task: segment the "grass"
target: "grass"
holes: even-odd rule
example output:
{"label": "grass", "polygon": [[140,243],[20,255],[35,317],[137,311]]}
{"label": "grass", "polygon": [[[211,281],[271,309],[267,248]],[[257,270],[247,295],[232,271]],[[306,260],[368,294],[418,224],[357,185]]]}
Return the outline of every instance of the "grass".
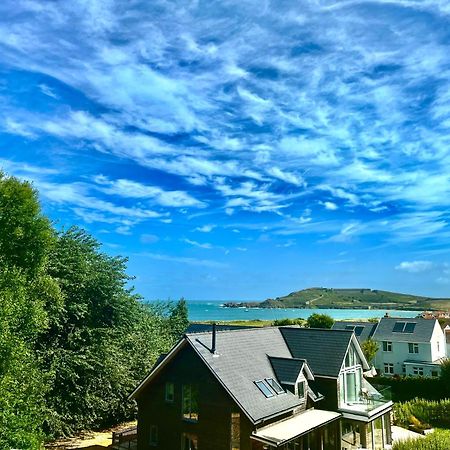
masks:
{"label": "grass", "polygon": [[436,431],[426,436],[422,439],[409,439],[402,441],[396,442],[393,446],[393,450],[450,450],[450,430],[436,430]]}

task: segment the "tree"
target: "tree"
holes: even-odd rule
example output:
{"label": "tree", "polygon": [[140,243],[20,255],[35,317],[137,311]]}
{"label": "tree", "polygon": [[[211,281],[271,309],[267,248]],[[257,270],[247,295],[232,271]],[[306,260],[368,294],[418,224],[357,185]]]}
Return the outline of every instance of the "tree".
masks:
{"label": "tree", "polygon": [[[41,341],[47,372],[52,375],[51,387],[46,396],[49,418],[46,422],[46,432],[51,436],[69,435],[78,430],[109,425],[125,420],[133,415],[133,404],[127,401],[128,395],[154,362],[158,354],[166,351],[174,342],[171,327],[181,323],[182,304],[172,310],[168,317],[158,310],[142,307],[138,297],[128,285],[131,278],[126,273],[126,258],[110,256],[101,252],[100,243],[82,229],[73,227],[58,234],[56,242],[49,257],[48,270],[50,276],[58,280],[64,299],[64,306],[52,318],[50,326]],[[144,347],[150,347],[152,351],[145,351]]]}
{"label": "tree", "polygon": [[189,324],[187,303],[185,299],[181,298],[178,302],[173,305],[168,306],[170,307],[169,323],[170,327],[173,338],[176,342],[184,334]]}
{"label": "tree", "polygon": [[0,173],[0,448],[39,449],[43,438],[42,427],[45,412],[44,395],[47,388],[47,380],[41,369],[39,356],[35,351],[37,341],[48,325],[46,306],[58,290],[52,280],[45,275],[46,262],[53,240],[53,233],[50,223],[41,213],[37,193],[30,184],[11,177],[6,177]]}
{"label": "tree", "polygon": [[371,365],[379,348],[379,343],[370,338],[361,343],[361,348],[368,363]]}
{"label": "tree", "polygon": [[328,315],[324,314],[313,313],[312,315],[308,317],[307,322],[307,327],[312,328],[324,328],[331,329],[334,323],[334,319]]}

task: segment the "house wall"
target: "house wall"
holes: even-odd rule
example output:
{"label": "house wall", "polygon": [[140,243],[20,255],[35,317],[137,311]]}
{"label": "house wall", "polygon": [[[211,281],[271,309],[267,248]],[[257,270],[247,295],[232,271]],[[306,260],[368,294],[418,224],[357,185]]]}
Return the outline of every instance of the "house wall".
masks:
{"label": "house wall", "polygon": [[[410,374],[407,368],[407,373],[403,371],[403,364],[405,360],[413,361],[432,362],[444,357],[446,353],[446,349],[445,336],[438,322],[436,320],[432,336],[429,342],[418,342],[419,353],[409,353],[409,343],[405,342],[392,340],[392,352],[387,352],[383,351],[383,341],[377,340],[380,347],[375,357],[374,364],[380,375],[386,375],[384,372],[384,363],[390,363],[394,364],[394,374],[401,375]],[[431,376],[431,367],[427,374],[427,376]],[[391,339],[395,338],[394,335]]]}
{"label": "house wall", "polygon": [[445,335],[439,323],[436,320],[431,342],[431,361],[435,361],[446,356],[446,348]]}
{"label": "house wall", "polygon": [[[230,450],[231,412],[240,412],[241,438],[241,450],[251,450],[250,436],[253,426],[246,416],[240,411],[228,394],[203,363],[195,352],[190,346],[185,346],[173,359],[152,381],[140,394],[137,400],[138,404],[138,450],[181,450],[182,433],[190,433],[198,436],[199,450]],[[182,419],[182,384],[197,384],[199,391],[199,418],[197,423],[188,422]],[[165,398],[165,381],[173,382],[175,386],[175,397],[173,403],[166,403]],[[158,429],[158,446],[149,446],[150,425],[156,425]]]}

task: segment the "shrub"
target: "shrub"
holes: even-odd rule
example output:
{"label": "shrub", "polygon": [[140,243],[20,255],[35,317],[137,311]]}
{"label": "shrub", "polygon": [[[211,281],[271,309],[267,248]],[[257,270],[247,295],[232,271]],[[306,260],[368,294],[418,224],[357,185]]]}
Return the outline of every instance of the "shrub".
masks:
{"label": "shrub", "polygon": [[423,438],[411,439],[394,443],[393,450],[446,450],[450,449],[450,431],[444,430],[438,430],[428,435]]}
{"label": "shrub", "polygon": [[439,427],[450,428],[450,400],[446,399],[437,401],[432,401],[421,399],[414,399],[414,400],[402,403],[394,403],[394,422],[399,425],[406,427],[413,425],[418,427],[419,429],[422,424],[426,429],[428,424]]}

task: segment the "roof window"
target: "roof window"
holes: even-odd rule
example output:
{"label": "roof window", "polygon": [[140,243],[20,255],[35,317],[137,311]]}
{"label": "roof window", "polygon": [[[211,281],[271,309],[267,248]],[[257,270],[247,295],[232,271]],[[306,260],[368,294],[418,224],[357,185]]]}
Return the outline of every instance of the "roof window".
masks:
{"label": "roof window", "polygon": [[261,380],[259,381],[255,381],[255,383],[256,385],[265,396],[267,398],[273,397],[274,395],[274,394],[265,381]]}
{"label": "roof window", "polygon": [[404,333],[413,333],[416,325],[416,323],[410,322],[396,322],[393,328],[393,332]]}
{"label": "roof window", "polygon": [[271,378],[266,378],[266,381],[269,386],[274,390],[276,394],[280,394],[285,392],[284,391],[277,381],[275,379]]}
{"label": "roof window", "polygon": [[360,336],[362,332],[364,329],[364,327],[362,326],[346,325],[345,328],[345,330],[349,330],[354,331],[356,336]]}

